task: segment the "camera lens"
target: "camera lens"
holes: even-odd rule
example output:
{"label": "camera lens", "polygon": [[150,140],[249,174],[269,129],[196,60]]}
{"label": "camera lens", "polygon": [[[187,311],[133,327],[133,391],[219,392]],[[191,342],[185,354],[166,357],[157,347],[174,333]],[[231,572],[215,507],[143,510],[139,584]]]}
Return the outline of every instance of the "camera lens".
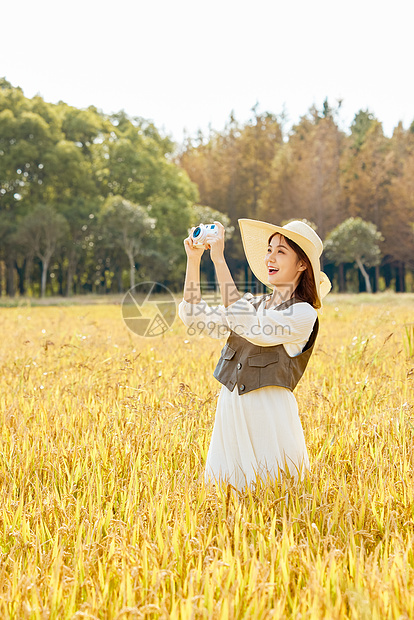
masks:
{"label": "camera lens", "polygon": [[195,228],[193,232],[193,238],[196,238],[200,235],[201,231],[201,227],[199,226]]}

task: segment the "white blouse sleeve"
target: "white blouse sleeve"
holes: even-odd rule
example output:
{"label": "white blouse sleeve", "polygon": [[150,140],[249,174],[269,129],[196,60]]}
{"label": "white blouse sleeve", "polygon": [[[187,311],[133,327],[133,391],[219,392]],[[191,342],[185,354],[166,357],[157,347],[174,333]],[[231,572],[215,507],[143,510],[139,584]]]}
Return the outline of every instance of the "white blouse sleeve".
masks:
{"label": "white blouse sleeve", "polygon": [[243,297],[226,308],[222,305],[209,307],[203,298],[197,305],[182,300],[177,311],[181,319],[188,328],[189,335],[198,335],[203,334],[213,338],[227,337],[231,330],[257,346],[273,346],[279,344],[283,344],[290,355],[295,355],[299,353],[309,338],[317,316],[316,310],[309,304],[305,302],[296,303],[283,310],[265,309],[263,302],[257,311],[251,302],[256,298],[250,293],[246,293]]}
{"label": "white blouse sleeve", "polygon": [[271,309],[265,309],[263,302],[258,310],[245,298],[241,298],[223,310],[227,320],[228,326],[239,335],[258,346],[271,346],[279,344],[285,344],[300,345],[299,352],[309,338],[318,313],[308,302],[298,302],[282,310]]}

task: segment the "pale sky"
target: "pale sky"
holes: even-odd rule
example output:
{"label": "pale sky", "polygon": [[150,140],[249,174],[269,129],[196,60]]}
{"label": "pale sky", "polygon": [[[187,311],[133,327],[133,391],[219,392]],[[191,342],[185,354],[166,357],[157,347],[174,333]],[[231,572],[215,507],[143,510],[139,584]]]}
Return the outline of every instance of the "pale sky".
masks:
{"label": "pale sky", "polygon": [[314,104],[321,108],[326,95],[331,104],[343,98],[341,121],[343,127],[349,126],[356,112],[368,108],[383,123],[384,131],[389,136],[400,119],[407,128],[414,119],[413,50],[414,1],[406,0],[388,2],[377,0],[318,1],[300,0],[205,0],[119,0],[111,2],[104,0],[4,0],[1,4],[0,73],[29,97],[39,93],[48,102],[64,101],[82,109],[92,104],[108,114],[124,109],[129,115],[151,119],[157,127],[178,141],[182,141],[184,128],[193,136],[199,127],[205,132],[209,124],[221,131],[232,109],[240,122],[246,121],[254,104],[259,101],[259,110],[280,114],[285,106],[290,126]]}

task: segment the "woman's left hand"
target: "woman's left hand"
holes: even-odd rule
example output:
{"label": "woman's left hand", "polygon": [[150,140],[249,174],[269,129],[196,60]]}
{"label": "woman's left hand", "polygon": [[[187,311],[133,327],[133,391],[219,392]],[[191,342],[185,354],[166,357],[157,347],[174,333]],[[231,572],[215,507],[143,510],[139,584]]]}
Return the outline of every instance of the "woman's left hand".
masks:
{"label": "woman's left hand", "polygon": [[208,235],[206,239],[205,247],[210,250],[210,256],[213,262],[214,263],[220,261],[224,259],[224,245],[225,229],[223,225],[218,221],[214,221],[214,223],[218,229],[218,235]]}

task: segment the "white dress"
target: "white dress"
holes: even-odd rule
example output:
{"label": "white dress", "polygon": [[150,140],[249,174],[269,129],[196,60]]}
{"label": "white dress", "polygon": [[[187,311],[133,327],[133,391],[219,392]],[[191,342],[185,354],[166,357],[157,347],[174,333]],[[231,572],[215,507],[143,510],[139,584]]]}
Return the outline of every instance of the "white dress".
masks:
{"label": "white dress", "polygon": [[[205,481],[224,480],[240,490],[256,481],[256,474],[266,481],[268,473],[272,478],[278,478],[278,470],[286,471],[298,479],[309,466],[309,460],[295,396],[288,388],[274,386],[267,386],[239,395],[237,386],[231,391],[222,384],[219,395],[213,431],[206,462]],[[265,309],[267,298],[263,298],[256,311],[251,302],[256,299],[251,293],[247,293],[240,299],[226,308],[222,305],[209,307],[203,299],[196,305],[182,300],[178,310],[181,320],[189,327],[194,326],[199,334],[203,321],[206,326],[205,334],[215,338],[229,337],[230,329],[257,346],[271,346],[282,344],[288,354],[292,357],[300,353],[308,340],[317,316],[316,310],[307,302],[298,302],[283,310]]]}

